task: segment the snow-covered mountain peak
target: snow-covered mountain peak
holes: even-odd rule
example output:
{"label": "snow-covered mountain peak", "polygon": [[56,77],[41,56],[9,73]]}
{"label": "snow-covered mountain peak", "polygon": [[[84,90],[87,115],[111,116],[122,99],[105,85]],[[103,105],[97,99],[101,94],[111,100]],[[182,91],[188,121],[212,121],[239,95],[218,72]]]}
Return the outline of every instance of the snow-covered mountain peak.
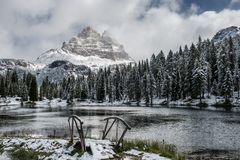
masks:
{"label": "snow-covered mountain peak", "polygon": [[134,61],[125,51],[123,46],[114,39],[111,36],[107,31],[104,31],[102,35],[90,27],[85,27],[77,36],[73,36],[68,42],[63,42],[62,48],[56,49],[51,49],[44,53],[39,57],[37,58],[36,62],[38,63],[47,65],[57,60],[63,60],[68,61],[76,65],[85,65],[89,67],[99,67],[123,63],[129,63]]}
{"label": "snow-covered mountain peak", "polygon": [[102,39],[107,43],[109,43],[113,44],[117,46],[122,46],[122,45],[118,43],[120,42],[116,42],[118,41],[113,38],[112,37],[112,36],[109,32],[105,30],[102,35]]}
{"label": "snow-covered mountain peak", "polygon": [[102,35],[104,37],[111,37],[110,33],[106,30],[105,29]]}
{"label": "snow-covered mountain peak", "polygon": [[85,28],[78,34],[79,35],[76,37],[82,38],[95,37],[99,37],[102,35],[89,26]]}
{"label": "snow-covered mountain peak", "polygon": [[225,41],[225,39],[230,37],[235,38],[235,37],[240,35],[240,28],[236,26],[230,26],[232,27],[228,27],[221,30],[215,34],[212,40],[216,43],[222,42],[224,39]]}

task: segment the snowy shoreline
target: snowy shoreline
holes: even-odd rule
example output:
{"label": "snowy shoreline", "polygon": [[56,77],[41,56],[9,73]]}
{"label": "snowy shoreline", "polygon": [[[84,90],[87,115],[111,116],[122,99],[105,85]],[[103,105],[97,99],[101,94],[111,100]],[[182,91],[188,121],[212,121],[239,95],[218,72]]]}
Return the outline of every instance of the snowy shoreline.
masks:
{"label": "snowy shoreline", "polygon": [[[146,105],[144,101],[141,101],[137,106],[137,102],[126,103],[121,101],[113,102],[94,102],[89,100],[83,101],[79,101],[76,99],[74,99],[72,104],[68,104],[66,100],[62,100],[58,98],[56,99],[50,100],[46,99],[42,101],[37,101],[33,103],[31,102],[24,102],[23,105],[28,105],[34,108],[51,107],[65,107],[73,105],[78,106],[124,106],[139,107],[160,107],[173,108],[194,109],[204,110],[219,111],[226,111],[226,109],[222,107],[216,106],[223,103],[225,99],[221,98],[217,98],[213,96],[209,98],[202,99],[202,103],[207,105],[203,107],[199,106],[200,101],[199,99],[187,100],[188,99],[183,100],[171,101],[167,104],[165,99],[153,99],[153,101],[152,106],[150,104],[147,106]],[[21,106],[21,102],[18,97],[7,97],[6,102],[0,101],[0,111],[3,107],[6,111],[9,107],[9,109],[19,108],[17,107]],[[231,102],[232,106],[231,111],[236,112],[240,112],[240,100],[236,99],[232,99]]]}

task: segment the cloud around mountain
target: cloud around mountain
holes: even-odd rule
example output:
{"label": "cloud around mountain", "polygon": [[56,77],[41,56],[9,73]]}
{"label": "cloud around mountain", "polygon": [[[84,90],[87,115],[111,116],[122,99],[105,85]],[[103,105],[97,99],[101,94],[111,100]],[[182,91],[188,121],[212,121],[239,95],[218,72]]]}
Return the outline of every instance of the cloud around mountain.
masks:
{"label": "cloud around mountain", "polygon": [[[175,50],[181,45],[188,44],[192,42],[197,41],[197,37],[201,34],[203,38],[210,38],[220,29],[233,25],[240,26],[240,11],[234,10],[228,6],[219,12],[213,11],[196,12],[202,8],[194,4],[188,9],[182,12],[182,7],[185,1],[169,0],[160,0],[160,5],[155,6],[151,6],[152,1],[143,0],[134,0],[130,1],[126,0],[121,1],[115,0],[84,0],[80,1],[76,0],[69,1],[61,0],[53,0],[31,1],[27,3],[23,0],[1,1],[0,12],[0,18],[1,22],[0,31],[0,52],[1,58],[25,58],[32,60],[39,54],[44,52],[50,48],[57,48],[65,40],[78,33],[84,27],[89,25],[101,32],[107,29],[120,43],[124,45],[126,50],[134,59],[138,60],[149,57],[153,53],[158,53],[161,49],[167,52],[171,49]],[[237,3],[233,0],[232,4]]]}

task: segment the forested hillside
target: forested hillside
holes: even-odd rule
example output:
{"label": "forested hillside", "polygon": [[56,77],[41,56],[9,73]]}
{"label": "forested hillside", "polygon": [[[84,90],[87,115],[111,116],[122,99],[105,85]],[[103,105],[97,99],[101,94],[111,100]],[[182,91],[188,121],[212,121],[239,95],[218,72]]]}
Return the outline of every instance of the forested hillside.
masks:
{"label": "forested hillside", "polygon": [[[112,102],[119,101],[127,103],[134,102],[138,104],[143,100],[147,106],[152,104],[154,99],[166,99],[166,103],[177,100],[189,98],[194,99],[199,99],[199,102],[208,96],[212,95],[224,97],[227,102],[233,97],[234,90],[237,93],[239,98],[239,78],[240,56],[237,52],[235,44],[231,37],[225,40],[219,45],[215,45],[215,43],[209,40],[202,41],[200,37],[198,43],[190,46],[180,47],[176,53],[170,50],[167,55],[161,51],[157,54],[153,54],[151,58],[137,63],[132,63],[128,65],[123,65],[111,66],[104,68],[100,68],[97,73],[89,70],[87,76],[80,76],[64,78],[61,82],[50,82],[47,77],[39,86],[39,100],[45,97],[49,99],[58,98],[71,100],[75,98],[82,101],[87,100],[98,102]],[[33,82],[30,74],[24,75],[23,78],[18,78],[15,71],[11,73],[9,71],[6,77],[2,76],[0,82],[2,96],[20,96],[26,99],[26,95],[31,95],[31,87]]]}

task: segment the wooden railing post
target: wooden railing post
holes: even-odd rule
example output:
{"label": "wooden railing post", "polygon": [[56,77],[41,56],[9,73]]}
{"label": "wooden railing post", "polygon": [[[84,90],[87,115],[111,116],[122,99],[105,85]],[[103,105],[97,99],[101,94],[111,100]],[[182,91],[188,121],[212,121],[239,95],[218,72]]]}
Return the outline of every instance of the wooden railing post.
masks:
{"label": "wooden railing post", "polygon": [[[103,133],[102,139],[105,139],[108,134],[112,128],[115,123],[116,123],[116,144],[114,148],[116,149],[119,148],[119,147],[122,142],[123,145],[123,139],[128,129],[129,131],[131,128],[124,120],[119,117],[113,116],[112,117],[108,117],[103,120],[106,121],[106,124],[104,128]],[[125,127],[123,132],[122,133],[120,137],[120,139],[118,139],[119,121],[120,122],[125,126],[123,127]],[[108,124],[110,120],[114,120],[113,121],[110,126],[109,128],[108,125]]]}
{"label": "wooden railing post", "polygon": [[[74,115],[73,115],[69,117],[68,120],[70,132],[71,135],[69,136],[71,136],[70,143],[73,143],[74,127],[74,124],[77,129],[78,135],[79,133],[79,138],[81,143],[81,147],[82,151],[86,151],[85,140],[84,134],[83,131],[83,123],[78,116]],[[71,121],[72,123],[72,124],[70,123]]]}

